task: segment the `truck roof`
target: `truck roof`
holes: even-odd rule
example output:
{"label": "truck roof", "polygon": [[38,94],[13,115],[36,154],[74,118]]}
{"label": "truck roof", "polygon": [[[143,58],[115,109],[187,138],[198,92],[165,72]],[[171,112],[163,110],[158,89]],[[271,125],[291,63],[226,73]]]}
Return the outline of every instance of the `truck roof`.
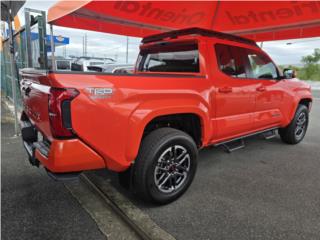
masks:
{"label": "truck roof", "polygon": [[215,37],[220,39],[224,39],[232,41],[239,42],[255,46],[257,46],[256,42],[250,39],[245,38],[230,34],[220,32],[206,29],[198,28],[194,27],[196,28],[189,28],[162,33],[149,36],[142,39],[142,43],[149,43],[163,40],[167,38],[173,39],[182,36],[191,35],[195,35],[211,37]]}

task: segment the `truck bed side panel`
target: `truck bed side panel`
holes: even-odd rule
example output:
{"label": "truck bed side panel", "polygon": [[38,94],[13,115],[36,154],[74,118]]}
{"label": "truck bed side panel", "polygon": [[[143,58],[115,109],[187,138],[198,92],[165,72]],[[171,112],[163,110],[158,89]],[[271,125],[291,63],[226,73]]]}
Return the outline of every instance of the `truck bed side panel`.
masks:
{"label": "truck bed side panel", "polygon": [[[137,153],[139,147],[144,126],[139,125],[142,123],[147,124],[147,122],[140,121],[151,113],[168,114],[176,114],[178,109],[187,113],[193,113],[196,106],[204,106],[208,111],[208,97],[209,81],[206,77],[180,76],[176,77],[172,76],[151,76],[131,75],[123,76],[111,75],[77,74],[60,74],[56,73],[51,75],[50,77],[54,85],[58,86],[71,87],[75,88],[81,93],[72,102],[71,108],[72,114],[72,126],[77,135],[81,139],[90,146],[106,160],[108,168],[117,171],[123,170],[129,166],[135,157],[133,153]],[[112,92],[103,96],[92,94],[92,89],[111,89]],[[131,132],[139,132],[133,136]]]}

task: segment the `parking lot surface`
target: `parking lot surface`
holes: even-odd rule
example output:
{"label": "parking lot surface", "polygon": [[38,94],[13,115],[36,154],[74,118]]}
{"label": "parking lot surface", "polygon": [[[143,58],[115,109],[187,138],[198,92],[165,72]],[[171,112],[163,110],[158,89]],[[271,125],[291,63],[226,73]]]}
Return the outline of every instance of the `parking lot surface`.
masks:
{"label": "parking lot surface", "polygon": [[5,106],[2,103],[1,130],[1,221],[1,239],[5,240],[8,239],[16,240],[21,239],[35,240],[58,239],[69,239],[86,240],[90,239],[101,240],[106,238],[99,230],[95,222],[72,195],[68,191],[63,184],[54,181],[48,177],[44,170],[33,167],[27,162],[27,155],[22,145],[20,137],[13,137],[14,131],[13,124],[13,120]]}
{"label": "parking lot surface", "polygon": [[246,148],[234,152],[230,154],[226,153],[220,148],[208,148],[201,151],[199,158],[198,169],[193,183],[188,191],[178,200],[168,205],[162,206],[155,206],[141,202],[133,195],[124,190],[119,186],[115,175],[104,171],[96,171],[96,174],[112,179],[112,184],[120,190],[131,201],[146,213],[162,228],[178,239],[272,239],[309,239],[320,239],[320,100],[315,100],[312,109],[309,128],[305,139],[299,145],[288,145],[281,142],[279,136],[269,140],[265,140],[260,136],[250,138],[246,140]]}

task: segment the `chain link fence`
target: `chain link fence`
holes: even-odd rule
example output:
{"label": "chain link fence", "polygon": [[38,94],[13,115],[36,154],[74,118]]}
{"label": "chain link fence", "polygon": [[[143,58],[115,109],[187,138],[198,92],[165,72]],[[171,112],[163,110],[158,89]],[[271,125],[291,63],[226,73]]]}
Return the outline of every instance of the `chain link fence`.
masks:
{"label": "chain link fence", "polygon": [[9,39],[3,40],[3,47],[1,53],[1,89],[3,94],[12,101],[13,100],[12,91],[12,79],[15,81],[17,101],[18,106],[21,107],[21,97],[19,87],[19,69],[27,67],[26,52],[26,43],[25,39],[26,37],[25,30],[23,29],[14,35],[14,54],[16,66],[13,66],[14,70],[14,76],[12,76],[10,57],[10,43]]}

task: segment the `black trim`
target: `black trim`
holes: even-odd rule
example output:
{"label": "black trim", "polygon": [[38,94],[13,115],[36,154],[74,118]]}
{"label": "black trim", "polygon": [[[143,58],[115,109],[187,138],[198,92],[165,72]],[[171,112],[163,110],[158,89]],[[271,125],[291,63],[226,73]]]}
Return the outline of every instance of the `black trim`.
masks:
{"label": "black trim", "polygon": [[24,141],[33,143],[32,142],[38,141],[37,140],[37,132],[35,128],[31,123],[30,121],[22,121],[21,119],[20,123],[21,127],[21,136],[23,140]]}
{"label": "black trim", "polygon": [[239,42],[255,46],[257,46],[257,44],[252,40],[234,35],[229,34],[200,28],[185,28],[187,29],[176,30],[168,32],[153,35],[143,38],[141,42],[143,43],[147,43],[159,41],[163,40],[166,38],[172,38],[170,39],[176,38],[180,36],[182,36],[194,34],[202,36],[213,37],[230,40],[232,41]]}

